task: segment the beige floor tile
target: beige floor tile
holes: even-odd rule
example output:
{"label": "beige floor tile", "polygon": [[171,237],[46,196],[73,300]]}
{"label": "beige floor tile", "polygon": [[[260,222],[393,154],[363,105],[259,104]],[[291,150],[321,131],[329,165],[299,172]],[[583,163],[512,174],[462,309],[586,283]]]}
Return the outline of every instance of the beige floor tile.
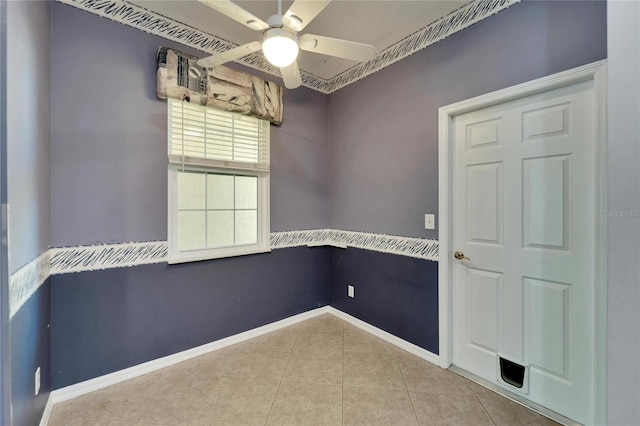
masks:
{"label": "beige floor tile", "polygon": [[410,398],[406,390],[390,390],[370,389],[347,387],[345,385],[343,400],[343,425],[416,425],[417,421],[411,402]]}
{"label": "beige floor tile", "polygon": [[244,346],[234,354],[234,358],[225,376],[271,380],[281,380],[288,362],[290,353],[286,352],[266,350],[251,350],[250,346]]}
{"label": "beige floor tile", "polygon": [[383,353],[393,354],[393,346],[389,343],[369,333],[354,327],[346,327],[344,331],[344,351],[347,352]]}
{"label": "beige floor tile", "polygon": [[97,422],[98,420],[79,416],[72,413],[66,412],[65,408],[61,408],[62,404],[61,404],[53,408],[52,412],[49,419],[48,426],[88,426],[93,424]]}
{"label": "beige floor tile", "polygon": [[479,399],[497,426],[503,425],[507,426],[526,425],[532,426],[543,425],[559,425],[556,422],[543,416],[504,397],[497,396],[489,398],[481,397]]}
{"label": "beige floor tile", "polygon": [[103,419],[110,420],[117,420],[119,415],[143,401],[140,399],[134,400],[134,398],[126,392],[121,392],[123,385],[119,384],[81,396],[54,406],[50,423],[67,421],[69,423],[81,424],[82,419],[90,419],[94,423]]}
{"label": "beige floor tile", "polygon": [[234,351],[233,346],[225,348],[206,354],[197,357],[177,364],[171,367],[177,369],[182,369],[196,372],[196,374],[215,377],[222,377],[227,371],[234,359]]}
{"label": "beige floor tile", "polygon": [[[48,423],[49,426],[134,426],[130,423],[121,421],[104,419],[95,419],[80,417],[68,418],[63,421],[59,421],[62,419],[58,419],[51,417]],[[141,424],[140,422],[139,426],[157,426],[150,424]]]}
{"label": "beige floor tile", "polygon": [[263,425],[266,421],[279,385],[279,381],[274,381],[238,378],[224,377],[205,401],[196,411],[189,424],[198,426],[211,425]]}
{"label": "beige floor tile", "polygon": [[477,397],[483,397],[492,398],[497,397],[500,395],[495,392],[487,388],[468,379],[466,379],[467,383],[473,392]]}
{"label": "beige floor tile", "polygon": [[[128,392],[140,394],[146,394],[155,398],[160,394],[169,394],[173,393],[184,394],[197,399],[205,399],[218,382],[221,376],[212,376],[205,369],[199,370],[192,365],[185,365],[180,364],[166,368],[153,374],[144,382],[129,388]],[[145,385],[144,391],[137,390]]]}
{"label": "beige floor tile", "polygon": [[304,330],[299,333],[293,349],[295,351],[332,351],[341,353],[343,350],[343,337],[342,332],[338,333],[327,333],[310,330]]}
{"label": "beige floor tile", "polygon": [[465,378],[453,372],[443,369],[438,366],[417,357],[403,350],[396,348],[396,353],[398,362],[402,371],[407,388],[411,392],[415,392],[434,393],[456,395],[474,395]]}
{"label": "beige floor tile", "polygon": [[361,387],[381,389],[389,389],[406,390],[403,378],[399,367],[393,354],[375,353],[345,352],[343,359],[343,381],[345,386]]}
{"label": "beige floor tile", "polygon": [[318,351],[293,351],[289,360],[284,376],[283,380],[289,382],[302,382],[313,383],[321,385],[342,384],[342,353],[331,351]]}
{"label": "beige floor tile", "polygon": [[492,421],[499,425],[550,425],[555,423],[481,386],[408,353],[331,315],[323,315],[295,325],[135,378],[54,406],[49,426],[124,426],[211,425],[276,424],[354,424],[403,426],[417,423],[417,418],[424,424],[455,424],[490,425]]}
{"label": "beige floor tile", "polygon": [[422,425],[462,426],[465,425],[495,425],[476,396],[457,395],[430,394],[410,392],[410,396],[419,422]]}
{"label": "beige floor tile", "polygon": [[298,383],[282,382],[275,399],[267,424],[274,425],[339,425],[342,421],[342,385],[322,385],[307,383]]}
{"label": "beige floor tile", "polygon": [[118,420],[132,424],[175,425],[182,425],[187,424],[194,414],[196,409],[204,402],[204,398],[198,399],[176,392],[169,394],[165,394],[147,399],[123,412]]}
{"label": "beige floor tile", "polygon": [[297,325],[297,330],[300,332],[318,332],[325,333],[342,334],[345,324],[345,322],[330,314],[325,314],[302,322]]}
{"label": "beige floor tile", "polygon": [[281,351],[286,352],[292,349],[298,335],[297,329],[285,328],[253,338],[245,342],[244,343],[246,347],[252,350],[258,350]]}

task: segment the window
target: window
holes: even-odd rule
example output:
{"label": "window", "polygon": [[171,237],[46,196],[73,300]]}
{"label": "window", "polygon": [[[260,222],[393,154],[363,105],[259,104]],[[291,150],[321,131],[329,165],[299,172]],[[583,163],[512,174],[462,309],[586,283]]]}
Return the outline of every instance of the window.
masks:
{"label": "window", "polygon": [[180,101],[169,98],[168,103],[169,215],[168,237],[169,243],[169,263],[176,263],[241,255],[269,251],[269,153],[270,129],[268,121]]}

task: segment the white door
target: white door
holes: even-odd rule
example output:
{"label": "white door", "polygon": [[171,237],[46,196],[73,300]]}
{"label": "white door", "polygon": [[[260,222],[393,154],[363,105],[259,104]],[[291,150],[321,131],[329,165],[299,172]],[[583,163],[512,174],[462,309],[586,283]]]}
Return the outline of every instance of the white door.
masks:
{"label": "white door", "polygon": [[[582,82],[456,116],[453,120],[452,247],[470,259],[454,260],[452,269],[453,331],[453,364],[476,375],[522,395],[532,401],[581,423],[593,422],[594,362],[595,219],[596,174],[595,169],[596,111],[594,97],[594,81]],[[525,367],[524,384],[519,388],[502,381],[499,357]]]}

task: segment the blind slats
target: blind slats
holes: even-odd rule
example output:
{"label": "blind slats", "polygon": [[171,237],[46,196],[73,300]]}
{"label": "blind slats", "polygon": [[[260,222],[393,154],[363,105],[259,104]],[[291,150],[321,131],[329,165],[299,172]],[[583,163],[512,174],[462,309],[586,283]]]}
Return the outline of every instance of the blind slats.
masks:
{"label": "blind slats", "polygon": [[212,160],[219,167],[229,167],[250,170],[269,170],[269,125],[267,121],[176,100],[169,99],[169,112],[168,117],[169,137],[168,152],[170,161],[178,163],[203,163],[199,159],[210,164]]}

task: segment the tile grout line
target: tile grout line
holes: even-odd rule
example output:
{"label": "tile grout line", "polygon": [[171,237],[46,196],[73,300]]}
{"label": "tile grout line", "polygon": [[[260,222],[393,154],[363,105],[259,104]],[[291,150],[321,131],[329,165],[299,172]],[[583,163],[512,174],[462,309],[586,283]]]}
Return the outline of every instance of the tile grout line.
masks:
{"label": "tile grout line", "polygon": [[461,376],[464,379],[467,386],[471,391],[471,392],[476,399],[480,404],[485,412],[487,414],[494,425],[497,425],[496,421],[493,418],[478,395],[475,391],[471,386],[470,384],[470,380],[465,377]]}
{"label": "tile grout line", "polygon": [[[220,384],[222,380],[226,377],[227,372],[230,370],[230,366],[227,366],[224,371],[220,376],[217,381],[217,382],[212,388],[207,395],[203,398],[202,405],[197,408],[199,409],[193,410],[193,414],[189,420],[187,424],[191,425],[194,418],[195,418],[198,413],[205,405],[210,396],[213,394]],[[214,361],[215,363],[215,358]]]}
{"label": "tile grout line", "polygon": [[421,424],[416,412],[416,411],[411,394],[406,383],[406,381],[404,373],[400,364],[398,361],[398,356],[396,351],[396,347],[392,344],[392,350],[394,355],[394,359],[401,373],[402,379],[403,377],[403,382],[408,395],[417,424],[419,425]]}
{"label": "tile grout line", "polygon": [[[474,395],[481,405],[484,410],[487,414],[494,425],[497,425],[497,423],[491,415],[485,405],[482,401],[477,395],[473,389],[472,390],[472,391]],[[468,383],[467,384],[468,386]]]}
{"label": "tile grout line", "polygon": [[298,340],[300,334],[300,330],[296,330],[296,336],[293,345],[292,344],[288,351],[287,361],[277,388],[272,401],[270,409],[264,424],[265,426],[267,425],[277,398],[279,391],[284,380],[285,375],[293,353],[293,350]]}

